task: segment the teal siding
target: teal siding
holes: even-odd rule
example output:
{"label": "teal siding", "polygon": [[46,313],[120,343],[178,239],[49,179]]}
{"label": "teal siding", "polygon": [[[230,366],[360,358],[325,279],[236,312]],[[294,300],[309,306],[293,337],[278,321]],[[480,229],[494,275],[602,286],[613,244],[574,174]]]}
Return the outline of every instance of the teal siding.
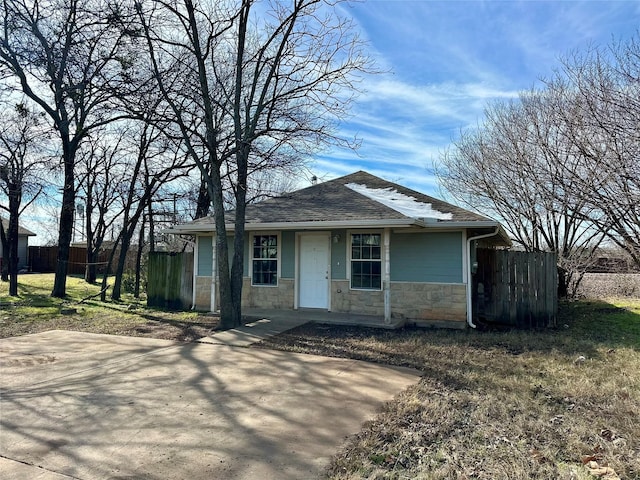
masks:
{"label": "teal siding", "polygon": [[[390,245],[391,281],[450,283],[462,283],[462,232],[447,232],[445,233],[426,233],[392,234]],[[347,275],[347,230],[333,230],[331,234],[331,279],[336,280],[345,280]],[[296,231],[283,231],[280,238],[281,264],[281,278],[295,278]],[[198,236],[197,276],[210,276],[212,265],[212,236]],[[250,249],[250,235],[246,232],[245,241],[243,273],[245,277],[249,275]],[[233,256],[233,237],[229,235],[228,240],[230,264]],[[336,234],[341,237],[336,244],[333,239]],[[472,248],[472,255],[476,252]]]}
{"label": "teal siding", "polygon": [[281,231],[281,244],[280,248],[281,256],[281,278],[286,278],[293,279],[295,276],[295,252],[296,236],[294,231]]}
{"label": "teal siding", "polygon": [[[347,271],[346,269],[347,265],[347,252],[346,248],[347,240],[347,234],[346,230],[335,230],[331,232],[331,278],[334,280],[345,280]],[[335,244],[333,240],[336,234],[340,236],[339,241]]]}
{"label": "teal siding", "polygon": [[212,236],[198,236],[198,248],[197,271],[197,276],[211,276],[212,272]]}
{"label": "teal siding", "polygon": [[419,282],[454,283],[462,283],[462,268],[463,264],[462,251],[462,232],[444,232],[442,233],[427,233],[395,234],[391,235],[390,251],[391,281]]}
{"label": "teal siding", "polygon": [[[211,276],[212,272],[212,236],[198,236],[198,251],[197,274],[199,276]],[[228,256],[229,266],[231,269],[231,264],[233,260],[234,248],[234,236],[227,236]],[[245,262],[245,270],[246,268],[246,260]]]}

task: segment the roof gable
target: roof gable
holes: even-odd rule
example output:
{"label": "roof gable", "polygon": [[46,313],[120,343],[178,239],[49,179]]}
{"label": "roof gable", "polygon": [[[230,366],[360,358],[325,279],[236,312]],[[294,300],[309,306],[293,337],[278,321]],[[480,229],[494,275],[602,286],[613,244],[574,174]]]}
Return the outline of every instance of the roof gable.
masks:
{"label": "roof gable", "polygon": [[[247,205],[245,224],[270,224],[310,222],[387,221],[413,220],[418,219],[433,222],[460,222],[491,221],[490,219],[435,198],[375,176],[363,171],[358,172],[249,205]],[[214,223],[210,216],[193,221],[192,225],[210,225]],[[232,218],[235,211],[229,211],[227,218]]]}
{"label": "roof gable", "polygon": [[[33,232],[19,225],[18,228],[18,235],[21,236],[35,236],[37,235]],[[0,220],[5,231],[8,229],[9,224],[9,220],[5,218],[1,217],[0,216]]]}
{"label": "roof gable", "polygon": [[490,219],[424,194],[385,180],[363,171],[358,172],[318,184],[255,204],[246,206],[246,223],[268,223],[312,221],[378,220],[409,219],[428,219],[436,221],[486,221]]}

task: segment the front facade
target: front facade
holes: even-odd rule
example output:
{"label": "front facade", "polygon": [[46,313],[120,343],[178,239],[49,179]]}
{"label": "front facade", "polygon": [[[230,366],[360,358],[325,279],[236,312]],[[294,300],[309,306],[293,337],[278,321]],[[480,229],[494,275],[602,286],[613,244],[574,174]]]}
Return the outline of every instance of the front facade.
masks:
{"label": "front facade", "polygon": [[[470,275],[472,275],[476,237],[491,239],[497,244],[506,245],[509,240],[496,222],[362,172],[351,175],[249,206],[244,240],[243,307],[265,309],[316,309],[331,312],[379,317],[388,325],[447,323],[451,326],[465,326],[469,321]],[[215,231],[212,227],[213,219],[203,219],[173,229],[173,233],[188,233],[196,235],[193,303],[198,310],[217,310]],[[228,237],[230,247],[234,238]]]}

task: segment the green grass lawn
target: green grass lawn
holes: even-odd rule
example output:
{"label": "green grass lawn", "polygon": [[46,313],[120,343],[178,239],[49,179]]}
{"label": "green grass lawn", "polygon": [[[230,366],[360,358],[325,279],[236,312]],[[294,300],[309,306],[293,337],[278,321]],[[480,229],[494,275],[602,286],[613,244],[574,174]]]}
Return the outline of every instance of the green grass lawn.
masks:
{"label": "green grass lawn", "polygon": [[[97,298],[82,300],[100,292],[100,286],[87,284],[81,277],[71,276],[67,278],[67,297],[63,299],[50,297],[54,278],[54,274],[28,274],[19,276],[18,297],[8,297],[8,282],[0,282],[0,338],[39,332],[56,329],[82,331],[97,333],[127,335],[190,341],[208,335],[218,324],[218,317],[190,312],[169,312],[145,307],[146,303],[128,294],[123,294],[123,300],[118,302],[108,301],[103,303]],[[68,309],[76,310],[74,313],[63,313]]]}

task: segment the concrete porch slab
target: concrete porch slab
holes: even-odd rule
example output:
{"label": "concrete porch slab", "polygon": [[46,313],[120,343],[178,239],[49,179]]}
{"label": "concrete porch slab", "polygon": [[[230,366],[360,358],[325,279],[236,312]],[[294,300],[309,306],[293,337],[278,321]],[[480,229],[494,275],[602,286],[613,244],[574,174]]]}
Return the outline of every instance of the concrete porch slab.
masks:
{"label": "concrete porch slab", "polygon": [[309,321],[301,316],[273,316],[269,315],[259,316],[251,315],[255,320],[235,329],[217,332],[209,336],[198,339],[199,343],[219,344],[223,345],[245,347],[262,340],[268,337],[273,336],[301,325]]}
{"label": "concrete porch slab", "polygon": [[255,309],[247,308],[242,311],[248,317],[259,319],[281,319],[286,321],[294,319],[297,319],[303,323],[308,322],[323,323],[337,325],[363,326],[390,329],[395,329],[404,326],[405,321],[402,319],[392,318],[390,324],[385,324],[383,318],[378,316],[334,312],[318,309],[279,310],[273,309]]}

